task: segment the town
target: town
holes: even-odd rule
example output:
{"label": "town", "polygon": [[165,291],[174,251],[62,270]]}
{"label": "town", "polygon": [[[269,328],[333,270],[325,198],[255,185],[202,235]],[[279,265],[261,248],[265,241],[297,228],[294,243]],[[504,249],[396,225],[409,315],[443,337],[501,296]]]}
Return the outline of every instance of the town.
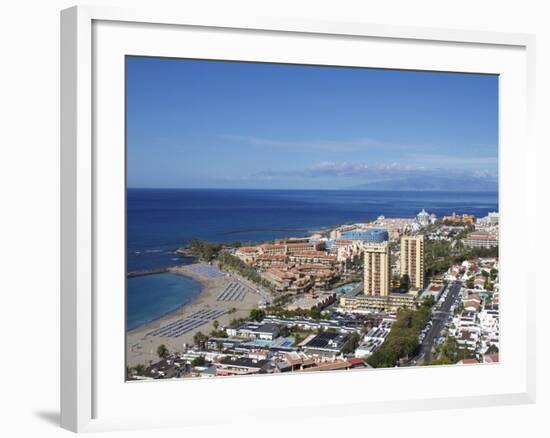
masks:
{"label": "town", "polygon": [[[481,219],[465,213],[439,217],[422,210],[415,218],[388,218],[381,216],[370,222],[342,225],[318,231],[308,236],[281,239],[254,245],[222,244],[194,241],[180,252],[195,255],[199,262],[194,269],[203,275],[227,281],[215,300],[235,307],[200,309],[187,320],[178,320],[151,330],[144,338],[177,340],[183,333],[193,333],[192,342],[183,342],[175,349],[161,343],[156,350],[157,359],[127,367],[128,380],[226,376],[435,365],[495,363],[499,361],[499,265],[498,252],[499,214],[493,211]],[[237,314],[239,303],[252,295],[256,303],[247,315],[233,318],[224,326],[216,320],[222,315]],[[207,322],[213,329],[203,333]]]}

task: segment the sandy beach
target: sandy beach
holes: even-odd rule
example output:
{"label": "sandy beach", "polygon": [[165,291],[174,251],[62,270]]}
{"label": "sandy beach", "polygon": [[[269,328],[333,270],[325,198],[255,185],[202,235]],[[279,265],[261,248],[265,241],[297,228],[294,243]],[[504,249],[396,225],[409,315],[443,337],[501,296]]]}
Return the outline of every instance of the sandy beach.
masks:
{"label": "sandy beach", "polygon": [[[198,331],[207,334],[214,329],[213,320],[177,337],[171,337],[147,335],[151,331],[175,321],[188,317],[198,311],[208,309],[217,309],[229,311],[234,307],[237,311],[233,313],[226,313],[216,318],[221,327],[228,325],[232,319],[248,316],[251,310],[257,307],[262,298],[255,290],[237,278],[233,274],[225,273],[222,277],[210,278],[200,271],[207,264],[201,263],[170,268],[170,272],[192,278],[201,283],[203,288],[199,296],[192,302],[163,317],[152,322],[138,327],[128,332],[126,340],[127,344],[127,366],[134,366],[138,364],[148,365],[159,360],[156,351],[159,345],[165,344],[170,351],[182,351],[185,345],[193,345],[193,335]],[[237,282],[247,287],[247,293],[242,301],[218,301],[217,298],[230,282]]]}

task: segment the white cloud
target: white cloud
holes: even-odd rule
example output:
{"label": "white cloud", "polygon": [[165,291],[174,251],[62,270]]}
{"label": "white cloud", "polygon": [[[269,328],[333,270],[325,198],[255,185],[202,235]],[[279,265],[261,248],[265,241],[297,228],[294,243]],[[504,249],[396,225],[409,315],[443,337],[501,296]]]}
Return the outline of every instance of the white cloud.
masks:
{"label": "white cloud", "polygon": [[371,164],[363,162],[341,161],[322,161],[305,168],[281,171],[271,170],[262,171],[250,177],[259,181],[316,181],[326,183],[331,181],[337,187],[381,187],[386,188],[395,187],[402,190],[415,189],[455,190],[462,188],[469,190],[494,190],[498,181],[498,177],[496,173],[486,170],[472,170],[457,168],[427,168],[419,165],[396,163]]}
{"label": "white cloud", "polygon": [[431,145],[425,145],[403,144],[385,142],[366,137],[360,138],[337,140],[326,140],[322,139],[298,141],[299,140],[278,140],[252,136],[226,135],[223,138],[242,142],[246,144],[258,146],[266,146],[289,149],[308,149],[335,152],[341,152],[364,151],[370,149],[399,150],[404,151],[417,149],[430,150],[435,147]]}

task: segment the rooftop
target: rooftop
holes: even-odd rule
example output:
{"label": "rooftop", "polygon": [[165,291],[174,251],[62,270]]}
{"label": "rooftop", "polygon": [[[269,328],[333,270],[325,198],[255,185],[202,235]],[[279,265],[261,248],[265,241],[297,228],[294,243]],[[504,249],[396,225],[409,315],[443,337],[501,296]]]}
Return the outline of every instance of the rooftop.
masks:
{"label": "rooftop", "polygon": [[238,356],[226,356],[218,362],[221,365],[242,367],[260,369],[264,366],[270,361],[266,360],[259,360],[246,357]]}
{"label": "rooftop", "polygon": [[339,350],[342,348],[348,339],[348,335],[344,334],[329,332],[322,332],[316,335],[303,346],[305,348],[316,349]]}

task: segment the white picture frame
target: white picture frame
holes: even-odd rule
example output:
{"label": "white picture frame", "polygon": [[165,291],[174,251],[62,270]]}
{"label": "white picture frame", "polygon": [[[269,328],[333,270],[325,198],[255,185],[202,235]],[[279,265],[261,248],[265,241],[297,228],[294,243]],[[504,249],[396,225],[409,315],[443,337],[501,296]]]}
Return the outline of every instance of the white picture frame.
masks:
{"label": "white picture frame", "polygon": [[[186,405],[171,410],[157,403],[143,411],[131,405],[131,400],[163,399],[169,404],[181,389],[205,398],[218,394],[222,404],[230,393],[238,404],[242,393],[257,387],[270,392],[274,408],[251,406],[245,415],[268,419],[273,410],[291,417],[321,417],[407,410],[531,403],[535,401],[535,290],[533,268],[516,253],[534,250],[536,231],[534,209],[536,147],[532,131],[534,100],[534,37],[530,35],[378,25],[362,23],[319,22],[300,19],[244,17],[203,16],[190,11],[132,10],[104,7],[80,6],[61,11],[61,237],[61,427],[77,432],[198,424],[206,419]],[[495,73],[502,76],[500,118],[501,241],[503,346],[510,340],[510,347],[502,352],[502,363],[491,367],[429,367],[418,369],[367,371],[377,376],[367,382],[364,372],[302,376],[259,377],[125,384],[116,349],[124,350],[118,331],[123,329],[119,298],[110,303],[102,291],[111,283],[116,291],[125,274],[104,267],[108,264],[120,267],[124,234],[120,235],[122,205],[120,178],[124,171],[119,151],[124,148],[123,101],[124,75],[120,76],[121,54],[183,57],[181,38],[196,38],[188,57],[256,60],[348,65],[357,46],[372,51],[373,66],[360,59],[355,64],[374,67]],[[474,390],[457,384],[453,388],[429,387],[429,379],[437,380],[451,374],[454,380],[488,381]],[[312,395],[278,407],[285,391],[312,391]],[[345,399],[338,396],[343,384],[353,388],[365,381],[371,394],[350,392]],[[213,407],[218,423],[231,422],[232,409]],[[329,400],[321,400],[314,390],[321,380],[327,387],[323,389]],[[300,50],[309,47],[312,58],[301,62]],[[524,269],[522,277],[505,267],[519,264]],[[517,231],[529,224],[530,234],[518,236]],[[107,240],[115,247],[107,261]],[[514,304],[506,298],[507,290],[514,290]],[[388,381],[407,390],[389,390]],[[235,49],[237,40],[248,55]],[[391,48],[385,55],[376,44]],[[322,53],[314,48],[322,41],[324,45]],[[530,216],[522,216],[523,208],[530,208]],[[269,41],[270,52],[259,46]],[[227,32],[232,38],[220,38],[221,32]],[[114,151],[108,162],[105,151]]]}

